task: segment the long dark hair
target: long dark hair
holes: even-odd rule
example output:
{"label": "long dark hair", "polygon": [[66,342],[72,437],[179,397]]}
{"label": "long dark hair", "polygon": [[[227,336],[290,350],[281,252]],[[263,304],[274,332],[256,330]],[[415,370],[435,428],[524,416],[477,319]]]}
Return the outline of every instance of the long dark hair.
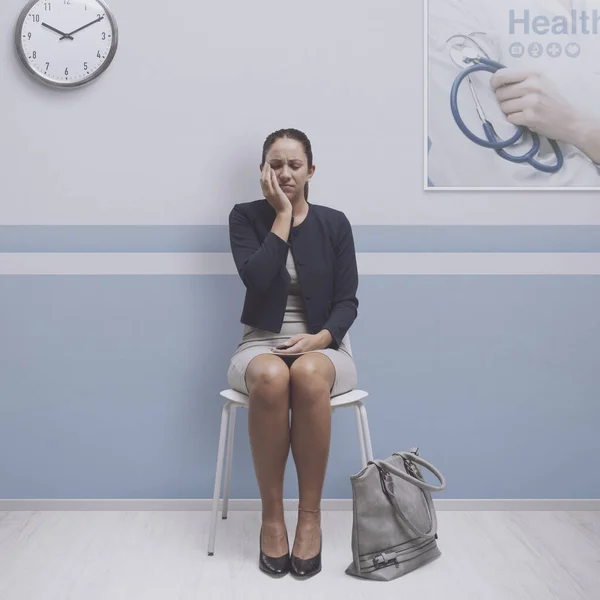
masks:
{"label": "long dark hair", "polygon": [[[263,145],[261,167],[264,165],[267,153],[273,144],[277,139],[285,138],[294,139],[302,144],[307,158],[308,167],[309,171],[313,165],[313,157],[311,143],[306,134],[299,130],[292,128],[278,130],[270,134],[266,139]],[[308,199],[309,189],[309,185],[307,181],[304,190],[305,199]]]}

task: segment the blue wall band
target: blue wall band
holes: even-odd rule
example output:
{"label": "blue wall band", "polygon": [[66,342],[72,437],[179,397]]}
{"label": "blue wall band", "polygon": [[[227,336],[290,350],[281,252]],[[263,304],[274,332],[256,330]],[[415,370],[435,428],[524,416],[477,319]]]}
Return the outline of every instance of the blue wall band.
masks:
{"label": "blue wall band", "polygon": [[[357,252],[600,252],[600,226],[441,226],[355,225],[353,229]],[[0,252],[7,253],[32,252],[99,252],[230,252],[227,226],[220,225],[208,226],[0,226]]]}

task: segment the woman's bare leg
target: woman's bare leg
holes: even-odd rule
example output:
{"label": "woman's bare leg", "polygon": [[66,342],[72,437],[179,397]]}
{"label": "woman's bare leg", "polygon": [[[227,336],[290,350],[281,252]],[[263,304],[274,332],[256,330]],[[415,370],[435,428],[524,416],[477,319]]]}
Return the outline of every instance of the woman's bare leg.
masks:
{"label": "woman's bare leg", "polygon": [[[299,508],[319,510],[329,454],[331,431],[331,416],[330,393],[335,377],[335,367],[328,357],[319,353],[308,353],[296,359],[290,368],[292,420],[291,433],[291,445],[298,476],[299,492]],[[292,551],[294,555],[301,559],[308,559],[318,554],[320,547],[320,513],[314,513],[299,511],[295,542]]]}
{"label": "woman's bare leg", "polygon": [[246,371],[246,383],[249,390],[249,435],[254,467],[262,502],[262,535],[261,546],[264,553],[269,556],[276,557],[282,556],[288,551],[287,532],[284,519],[283,502],[283,491],[284,473],[290,446],[289,407],[290,369],[280,357],[264,354],[257,356],[250,361]]}

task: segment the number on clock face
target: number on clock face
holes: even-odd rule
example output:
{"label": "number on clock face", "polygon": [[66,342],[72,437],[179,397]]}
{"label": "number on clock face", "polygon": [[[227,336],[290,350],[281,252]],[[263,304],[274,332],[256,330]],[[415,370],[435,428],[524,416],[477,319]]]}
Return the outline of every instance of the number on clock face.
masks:
{"label": "number on clock face", "polygon": [[22,14],[23,21],[21,30],[16,32],[20,39],[21,57],[32,71],[47,82],[57,85],[79,84],[93,78],[108,65],[116,48],[116,31],[103,3],[96,0],[40,0],[30,3],[28,10]]}

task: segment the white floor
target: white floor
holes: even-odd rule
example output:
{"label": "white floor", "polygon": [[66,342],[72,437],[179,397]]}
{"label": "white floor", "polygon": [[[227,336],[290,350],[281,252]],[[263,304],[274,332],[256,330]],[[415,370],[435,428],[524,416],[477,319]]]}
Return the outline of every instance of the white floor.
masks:
{"label": "white floor", "polygon": [[[277,599],[342,599],[366,598],[405,600],[600,600],[600,512],[478,512],[438,511],[441,558],[392,582],[371,582],[350,577],[343,572],[351,561],[350,539],[352,512],[332,511],[323,512],[323,572],[311,579],[300,582],[289,575],[275,581],[257,569],[260,512],[231,511],[227,520],[219,519],[214,557],[207,556],[210,511],[115,512],[78,511],[70,512],[0,512],[0,600],[159,600]],[[296,513],[285,512],[291,545],[295,529]]]}

